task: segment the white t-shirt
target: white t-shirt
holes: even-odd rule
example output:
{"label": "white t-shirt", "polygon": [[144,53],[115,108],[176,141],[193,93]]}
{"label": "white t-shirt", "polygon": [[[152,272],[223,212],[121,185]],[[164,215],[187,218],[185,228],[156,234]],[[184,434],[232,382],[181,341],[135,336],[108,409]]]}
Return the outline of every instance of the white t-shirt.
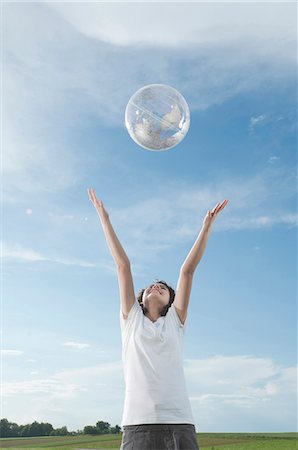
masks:
{"label": "white t-shirt", "polygon": [[122,357],[126,390],[121,426],[130,425],[162,423],[174,423],[195,424],[185,382],[183,367],[183,339],[186,322],[182,325],[173,303],[164,317],[159,317],[155,323],[144,315],[140,303],[135,298],[135,302],[129,313],[128,318],[124,320],[120,306],[120,322],[122,342]]}

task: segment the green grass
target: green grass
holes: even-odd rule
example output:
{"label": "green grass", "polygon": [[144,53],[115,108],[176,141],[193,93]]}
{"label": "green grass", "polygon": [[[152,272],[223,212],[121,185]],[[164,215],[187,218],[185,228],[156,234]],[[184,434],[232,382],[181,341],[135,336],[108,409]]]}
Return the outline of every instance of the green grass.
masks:
{"label": "green grass", "polygon": [[[298,433],[197,433],[198,442],[201,450],[298,450]],[[16,438],[4,439],[0,439],[0,447],[4,449],[6,448],[13,449],[35,449],[51,450],[55,448],[60,450],[97,449],[105,450],[120,449],[122,434],[107,434],[99,436],[84,435],[76,436],[54,437]]]}
{"label": "green grass", "polygon": [[235,444],[220,445],[212,446],[204,446],[200,445],[200,450],[297,450],[297,442],[292,441],[292,442],[281,440],[276,440],[268,439],[256,442],[250,442],[239,444],[235,443]]}

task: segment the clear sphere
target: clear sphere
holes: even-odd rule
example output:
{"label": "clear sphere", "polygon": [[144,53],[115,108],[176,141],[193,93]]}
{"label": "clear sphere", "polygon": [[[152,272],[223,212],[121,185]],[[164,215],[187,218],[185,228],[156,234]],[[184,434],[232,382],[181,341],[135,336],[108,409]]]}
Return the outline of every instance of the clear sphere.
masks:
{"label": "clear sphere", "polygon": [[161,84],[152,84],[143,87],[134,93],[127,104],[125,112],[125,125],[131,137],[137,144],[146,149],[154,151],[160,151],[167,150],[175,146],[181,142],[187,133],[190,125],[190,111],[187,103],[183,96],[175,89],[167,85]]}

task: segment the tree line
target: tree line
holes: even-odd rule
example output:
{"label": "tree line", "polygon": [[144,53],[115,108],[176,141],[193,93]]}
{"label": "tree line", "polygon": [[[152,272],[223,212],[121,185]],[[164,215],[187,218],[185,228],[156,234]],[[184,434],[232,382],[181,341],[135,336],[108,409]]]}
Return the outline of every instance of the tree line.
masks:
{"label": "tree line", "polygon": [[111,427],[109,423],[102,421],[98,421],[95,426],[89,425],[85,426],[83,430],[72,431],[68,431],[66,426],[59,428],[54,429],[54,428],[50,423],[46,423],[34,421],[33,423],[24,425],[19,425],[15,423],[11,422],[4,418],[0,422],[0,438],[21,437],[53,436],[62,436],[73,435],[90,434],[94,435],[109,434],[119,434],[122,428],[117,425],[115,427]]}

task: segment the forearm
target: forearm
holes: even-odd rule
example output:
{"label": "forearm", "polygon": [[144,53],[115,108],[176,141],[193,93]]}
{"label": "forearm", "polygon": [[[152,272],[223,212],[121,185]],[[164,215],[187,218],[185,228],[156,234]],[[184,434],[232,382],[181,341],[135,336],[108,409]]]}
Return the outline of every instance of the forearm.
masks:
{"label": "forearm", "polygon": [[131,263],[130,262],[119,240],[118,239],[116,234],[109,219],[109,218],[104,220],[101,220],[101,222],[106,240],[114,260],[117,266],[129,265]]}
{"label": "forearm", "polygon": [[203,226],[192,248],[186,258],[181,268],[181,271],[193,274],[197,266],[202,258],[209,238],[211,231],[211,227],[205,227]]}

